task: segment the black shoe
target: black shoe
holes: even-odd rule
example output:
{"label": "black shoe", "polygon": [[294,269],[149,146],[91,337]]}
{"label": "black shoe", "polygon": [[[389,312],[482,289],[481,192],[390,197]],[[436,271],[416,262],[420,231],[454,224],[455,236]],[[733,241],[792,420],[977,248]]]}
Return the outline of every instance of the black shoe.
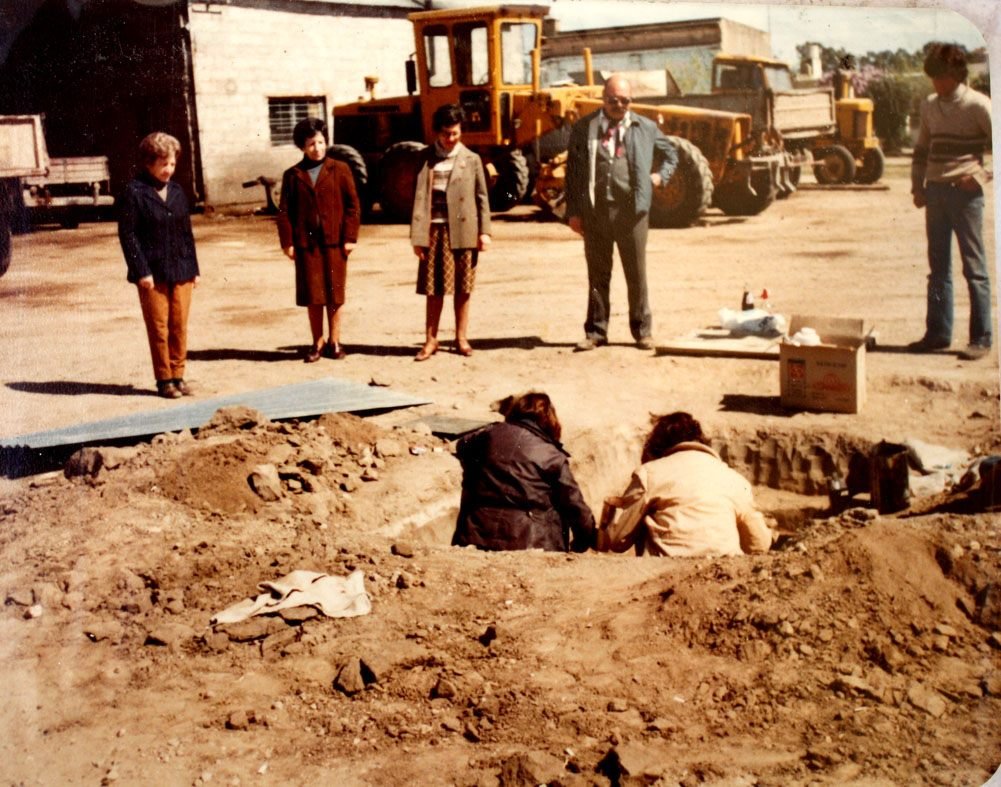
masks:
{"label": "black shoe", "polygon": [[190,386],[182,379],[178,378],[173,381],[175,388],[180,392],[182,396],[192,396],[193,392]]}
{"label": "black shoe", "polygon": [[158,381],[157,384],[158,395],[163,398],[176,399],[181,398],[183,394],[176,386],[173,380],[168,380],[164,381]]}
{"label": "black shoe", "polygon": [[907,351],[914,353],[930,353],[949,349],[951,342],[931,339],[928,336],[907,345]]}
{"label": "black shoe", "polygon": [[970,361],[980,360],[990,354],[991,350],[991,346],[977,343],[973,343],[968,346],[958,354],[960,359]]}

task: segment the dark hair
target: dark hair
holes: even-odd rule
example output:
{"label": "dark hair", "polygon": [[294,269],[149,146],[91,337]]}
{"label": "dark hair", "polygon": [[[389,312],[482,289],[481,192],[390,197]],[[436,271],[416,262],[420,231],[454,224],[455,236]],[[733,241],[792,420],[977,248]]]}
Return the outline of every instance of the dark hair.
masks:
{"label": "dark hair", "polygon": [[297,123],[293,130],[293,142],[300,150],[304,148],[306,142],[318,133],[322,134],[326,142],[328,140],[326,123],[322,119],[310,117],[302,120]]}
{"label": "dark hair", "polygon": [[696,442],[705,445],[709,445],[709,439],[704,435],[700,423],[687,412],[675,412],[656,419],[653,428],[644,445],[640,462],[644,463],[664,457],[677,445],[684,442]]}
{"label": "dark hair", "polygon": [[448,104],[440,106],[433,114],[432,119],[432,127],[435,132],[441,131],[444,128],[462,124],[465,119],[465,113],[461,106],[456,104]]}
{"label": "dark hair", "polygon": [[924,71],[930,78],[951,77],[960,82],[965,82],[968,75],[966,55],[961,47],[951,44],[934,43],[929,47],[923,66]]}
{"label": "dark hair", "polygon": [[547,394],[539,392],[528,392],[520,395],[506,397],[498,403],[499,410],[507,422],[528,419],[532,420],[548,435],[555,441],[559,442],[562,431],[561,425],[551,400]]}

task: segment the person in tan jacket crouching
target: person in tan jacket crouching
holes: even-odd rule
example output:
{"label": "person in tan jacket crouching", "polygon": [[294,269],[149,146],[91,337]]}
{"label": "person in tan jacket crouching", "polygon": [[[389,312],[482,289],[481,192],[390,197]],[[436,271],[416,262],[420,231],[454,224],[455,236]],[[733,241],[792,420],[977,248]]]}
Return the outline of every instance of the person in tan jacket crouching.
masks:
{"label": "person in tan jacket crouching", "polygon": [[[637,553],[664,556],[704,556],[764,552],[770,548],[773,538],[762,514],[755,507],[749,482],[725,464],[709,444],[698,421],[688,413],[677,412],[658,418],[644,446],[640,467],[635,471],[625,492],[620,496],[607,498],[598,537],[598,550],[622,552],[634,545]],[[614,516],[616,508],[622,509],[618,517]]]}

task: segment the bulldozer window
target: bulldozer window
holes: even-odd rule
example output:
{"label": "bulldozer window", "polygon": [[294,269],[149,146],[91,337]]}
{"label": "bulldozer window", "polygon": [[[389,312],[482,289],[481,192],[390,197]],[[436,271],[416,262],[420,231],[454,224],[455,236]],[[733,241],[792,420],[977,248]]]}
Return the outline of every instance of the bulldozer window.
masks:
{"label": "bulldozer window", "polygon": [[516,23],[511,22],[502,24],[501,29],[502,82],[507,85],[527,85],[532,84],[532,51],[536,48],[538,29],[536,25],[529,23]]}
{"label": "bulldozer window", "polygon": [[768,83],[768,87],[773,90],[782,91],[788,91],[793,90],[793,86],[791,73],[787,68],[773,67],[766,67],[765,72]]}
{"label": "bulldozer window", "polygon": [[440,87],[446,87],[452,84],[452,74],[448,30],[443,26],[427,27],[424,33],[425,54],[427,63],[429,86],[433,88]]}
{"label": "bulldozer window", "polygon": [[484,22],[456,24],[453,29],[454,34],[457,85],[487,85],[489,81],[489,60],[487,42],[487,30]]}

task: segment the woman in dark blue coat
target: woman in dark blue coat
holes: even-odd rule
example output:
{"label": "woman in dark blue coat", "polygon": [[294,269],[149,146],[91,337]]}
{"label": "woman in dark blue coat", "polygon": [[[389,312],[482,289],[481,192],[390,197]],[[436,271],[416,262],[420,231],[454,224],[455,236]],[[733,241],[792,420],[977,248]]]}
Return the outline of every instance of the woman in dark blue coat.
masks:
{"label": "woman in dark blue coat", "polygon": [[547,394],[531,392],[504,400],[501,410],[506,421],[488,426],[460,439],[456,452],[463,469],[462,495],[457,524],[452,543],[459,546],[471,545],[486,550],[512,550],[541,549],[549,551],[585,551],[594,544],[595,518],[583,498],[569,466],[569,456],[560,443],[561,427],[550,399]]}
{"label": "woman in dark blue coat", "polygon": [[162,132],[154,132],[143,139],[139,147],[140,167],[137,175],[126,187],[118,202],[119,222],[119,238],[128,269],[127,279],[137,287],[151,353],[154,374],[159,396],[175,399],[192,393],[184,378],[187,349],[187,324],[193,288],[200,277],[187,199],[181,187],[171,180],[180,150],[180,144],[176,138]]}

